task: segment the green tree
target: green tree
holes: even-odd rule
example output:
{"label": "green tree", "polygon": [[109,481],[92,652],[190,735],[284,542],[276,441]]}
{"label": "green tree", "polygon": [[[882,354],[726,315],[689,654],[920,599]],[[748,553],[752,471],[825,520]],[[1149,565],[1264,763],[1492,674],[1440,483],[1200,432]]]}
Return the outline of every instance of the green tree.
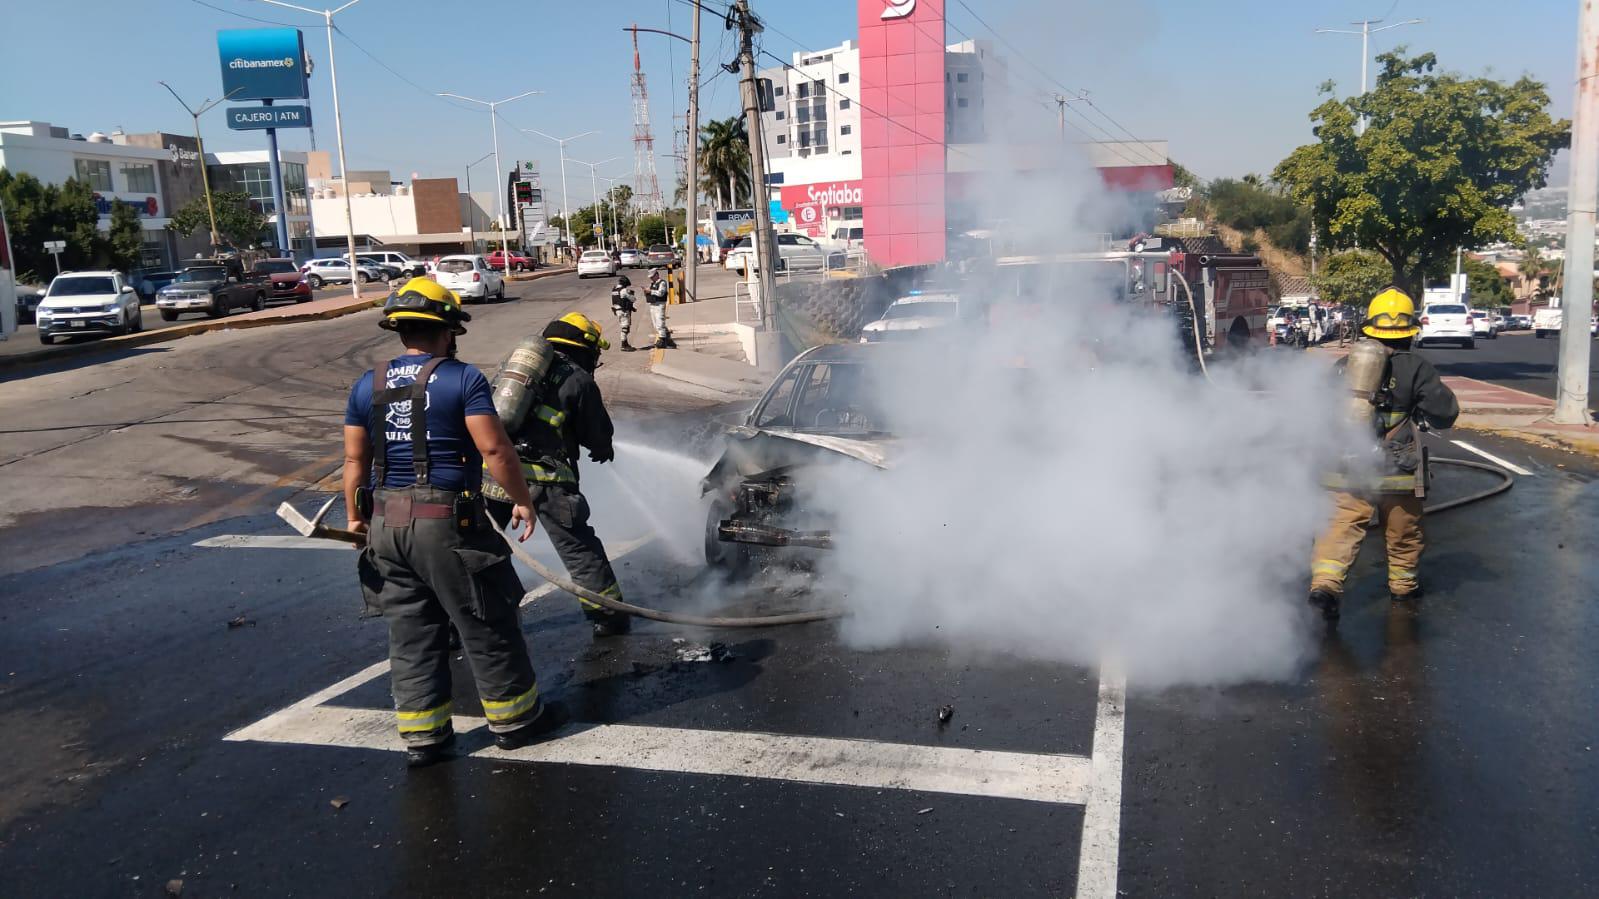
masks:
{"label": "green tree", "polygon": [[1212,180],[1206,190],[1206,209],[1214,219],[1249,236],[1257,229],[1263,230],[1274,245],[1281,249],[1303,254],[1309,250],[1310,211],[1290,197],[1280,186],[1263,181],[1258,175],[1247,175],[1240,179],[1223,178]]}
{"label": "green tree", "polygon": [[[256,208],[248,195],[242,192],[214,192],[212,196],[215,212],[217,229],[223,242],[236,247],[249,247],[258,243],[267,225],[267,218]],[[188,236],[200,230],[209,233],[210,223],[205,197],[195,198],[172,214],[168,228],[183,236]]]}
{"label": "green tree", "polygon": [[125,271],[138,266],[141,260],[143,247],[143,229],[138,215],[129,204],[115,203],[112,207],[109,232],[103,246],[104,264],[114,269]]}
{"label": "green tree", "polygon": [[[1528,191],[1545,185],[1553,153],[1569,145],[1569,122],[1551,119],[1546,86],[1525,76],[1512,83],[1436,71],[1436,56],[1428,52],[1409,59],[1397,51],[1383,55],[1375,89],[1363,96],[1325,101],[1310,114],[1318,142],[1299,147],[1273,173],[1297,201],[1309,207],[1327,248],[1365,247],[1376,251],[1390,264],[1395,284],[1418,296],[1424,273],[1452,255],[1458,246],[1475,246],[1515,237],[1515,221],[1507,209]],[[1369,122],[1363,134],[1356,131],[1361,116]]]}
{"label": "green tree", "polygon": [[70,178],[61,186],[44,184],[31,174],[0,169],[0,204],[4,205],[18,280],[23,283],[42,283],[54,276],[56,266],[52,256],[43,249],[45,241],[64,240],[67,246],[60,257],[62,268],[88,268],[94,265],[104,241],[98,230],[98,216],[91,190],[83,183]]}
{"label": "green tree", "polygon": [[1378,253],[1362,250],[1351,250],[1335,254],[1327,258],[1313,280],[1318,294],[1326,303],[1347,305],[1362,309],[1378,293],[1392,282],[1392,269]]}
{"label": "green tree", "polygon": [[653,244],[667,243],[667,221],[664,216],[656,214],[647,214],[639,217],[637,233],[639,244],[646,247]]}
{"label": "green tree", "polygon": [[1471,305],[1476,308],[1487,309],[1510,305],[1514,300],[1514,292],[1500,274],[1495,266],[1487,262],[1467,257],[1462,263],[1462,270],[1467,275],[1468,285],[1468,294]]}
{"label": "green tree", "polygon": [[702,168],[701,189],[710,199],[716,209],[740,208],[748,205],[751,194],[748,135],[741,117],[736,116],[725,119],[710,121],[701,127],[700,136],[699,162]]}

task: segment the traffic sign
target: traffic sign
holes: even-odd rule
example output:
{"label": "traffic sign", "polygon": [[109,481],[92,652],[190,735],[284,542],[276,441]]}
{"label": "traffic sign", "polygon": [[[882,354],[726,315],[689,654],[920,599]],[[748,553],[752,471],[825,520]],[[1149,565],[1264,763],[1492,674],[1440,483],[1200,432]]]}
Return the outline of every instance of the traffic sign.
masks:
{"label": "traffic sign", "polygon": [[53,240],[44,242],[43,248],[45,252],[56,253],[64,251],[66,244],[64,240]]}
{"label": "traffic sign", "polygon": [[235,130],[257,130],[279,128],[303,128],[311,126],[311,114],[309,106],[252,106],[250,107],[231,107],[227,110],[228,128]]}

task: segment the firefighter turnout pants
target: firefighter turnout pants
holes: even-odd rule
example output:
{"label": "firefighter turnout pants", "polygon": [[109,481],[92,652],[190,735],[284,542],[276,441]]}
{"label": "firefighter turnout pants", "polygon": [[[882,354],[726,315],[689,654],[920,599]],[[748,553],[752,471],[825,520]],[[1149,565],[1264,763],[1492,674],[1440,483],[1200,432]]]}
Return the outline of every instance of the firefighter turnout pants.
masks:
{"label": "firefighter turnout pants", "polygon": [[415,486],[404,490],[379,491],[360,565],[363,591],[369,605],[380,611],[388,624],[391,676],[399,732],[407,744],[421,746],[442,742],[452,734],[452,717],[449,624],[454,623],[470,665],[490,731],[509,732],[530,724],[542,710],[535,675],[519,624],[518,607],[524,592],[503,539],[488,526],[464,533],[451,517],[410,517],[396,498],[407,498],[418,512],[450,506],[456,493]]}
{"label": "firefighter turnout pants", "polygon": [[1419,589],[1418,570],[1425,544],[1421,523],[1423,499],[1410,494],[1379,494],[1367,498],[1347,492],[1333,492],[1334,511],[1329,525],[1315,542],[1313,553],[1311,590],[1324,590],[1341,596],[1348,571],[1357,557],[1369,523],[1375,513],[1384,532],[1388,565],[1388,584],[1391,593],[1398,596],[1410,595]]}
{"label": "firefighter turnout pants", "polygon": [[[539,524],[548,536],[572,581],[578,585],[601,595],[621,600],[622,592],[602,542],[589,522],[590,508],[586,499],[575,485],[563,483],[529,483]],[[596,622],[613,620],[624,616],[578,596],[586,618]],[[490,512],[502,523],[506,520],[511,507],[503,502],[490,501]]]}

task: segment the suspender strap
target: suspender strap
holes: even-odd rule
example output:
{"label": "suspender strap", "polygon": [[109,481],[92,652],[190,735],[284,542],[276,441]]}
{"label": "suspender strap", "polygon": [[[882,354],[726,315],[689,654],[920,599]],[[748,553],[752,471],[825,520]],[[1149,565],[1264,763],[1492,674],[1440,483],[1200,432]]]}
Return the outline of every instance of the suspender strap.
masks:
{"label": "suspender strap", "polygon": [[[426,362],[414,382],[402,387],[377,389],[379,384],[387,384],[387,370],[380,368],[373,371],[373,399],[369,432],[374,445],[374,469],[377,487],[383,487],[387,460],[385,426],[387,408],[394,403],[408,400],[410,409],[410,439],[415,482],[416,486],[426,486],[430,483],[426,409],[427,403],[427,385],[436,368],[445,361],[445,357],[435,357]],[[381,371],[383,380],[378,381]]]}
{"label": "suspender strap", "polygon": [[386,365],[381,365],[373,369],[371,375],[372,397],[369,409],[368,438],[373,450],[373,485],[375,489],[385,488],[387,462],[386,441],[384,427],[385,421],[386,403],[381,397],[387,393]]}

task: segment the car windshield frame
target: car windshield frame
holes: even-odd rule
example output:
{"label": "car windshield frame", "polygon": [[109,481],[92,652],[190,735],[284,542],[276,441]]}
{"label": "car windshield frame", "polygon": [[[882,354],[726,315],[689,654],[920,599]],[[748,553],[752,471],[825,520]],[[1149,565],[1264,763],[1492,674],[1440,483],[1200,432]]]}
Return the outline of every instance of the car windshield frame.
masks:
{"label": "car windshield frame", "polygon": [[584,260],[597,261],[609,261],[611,257],[608,252],[601,250],[590,250],[584,252],[580,258],[580,261]]}
{"label": "car windshield frame", "polygon": [[464,258],[447,258],[439,261],[436,265],[436,271],[448,274],[460,274],[475,271],[477,267],[472,260]]}
{"label": "car windshield frame", "polygon": [[954,320],[959,314],[959,302],[954,300],[919,300],[912,302],[898,301],[890,305],[884,312],[882,320],[901,320],[920,317]]}
{"label": "car windshield frame", "polygon": [[219,267],[193,268],[181,272],[173,279],[173,283],[205,283],[225,281],[227,277],[227,268]]}
{"label": "car windshield frame", "polygon": [[[51,282],[46,295],[50,297],[75,297],[113,294],[117,293],[115,279],[108,275],[72,275],[74,276],[58,277]],[[99,286],[94,289],[72,290],[58,291],[56,287],[80,282],[92,282]]]}
{"label": "car windshield frame", "polygon": [[1423,315],[1468,315],[1467,307],[1462,304],[1438,304],[1424,308]]}

